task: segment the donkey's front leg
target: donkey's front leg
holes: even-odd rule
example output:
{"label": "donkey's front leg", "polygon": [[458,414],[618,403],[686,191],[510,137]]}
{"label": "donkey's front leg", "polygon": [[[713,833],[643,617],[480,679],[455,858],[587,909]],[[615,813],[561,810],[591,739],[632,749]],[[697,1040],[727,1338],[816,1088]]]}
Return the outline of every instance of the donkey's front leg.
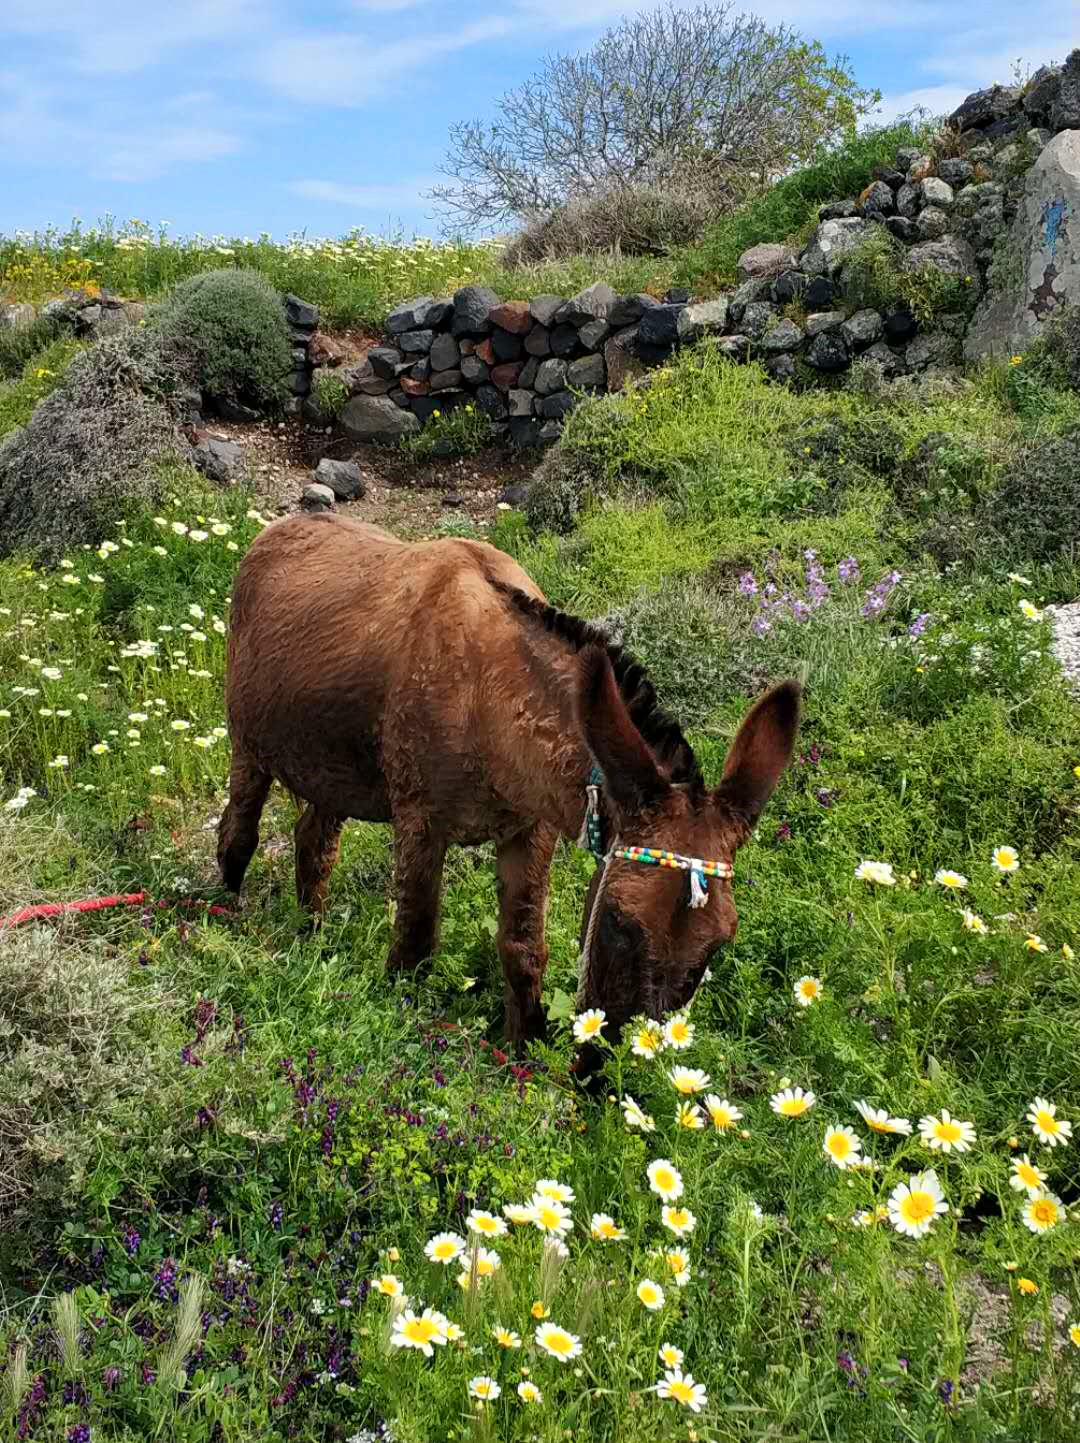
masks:
{"label": "donkey's front leg", "polygon": [[446,850],[446,840],[433,829],[428,817],[396,817],[394,821],[394,840],[396,907],[394,937],[387,963],[389,970],[412,970],[434,953],[437,938],[442,876]]}
{"label": "donkey's front leg", "polygon": [[559,833],[547,823],[539,823],[497,847],[497,868],[500,914],[497,944],[506,979],[505,1002],[507,1040],[520,1048],[528,1040],[545,1037],[546,1023],[541,1000],[541,983],[549,956],[544,937],[544,921],[551,861]]}

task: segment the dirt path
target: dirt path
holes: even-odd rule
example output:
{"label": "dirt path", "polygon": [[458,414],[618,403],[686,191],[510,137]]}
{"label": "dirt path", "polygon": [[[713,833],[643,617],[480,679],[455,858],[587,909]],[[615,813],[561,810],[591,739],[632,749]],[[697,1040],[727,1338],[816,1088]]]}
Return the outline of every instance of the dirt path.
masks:
{"label": "dirt path", "polygon": [[323,456],[357,461],[366,479],[366,493],[360,501],[338,504],[341,512],[406,535],[428,535],[451,518],[468,519],[478,527],[490,526],[502,508],[515,502],[513,489],[525,483],[536,461],[510,449],[489,450],[476,457],[418,464],[394,447],[359,444],[298,423],[232,424],[213,420],[205,427],[210,436],[240,443],[251,460],[256,487],[268,510],[283,513],[298,509],[304,487],[313,480],[312,470]]}

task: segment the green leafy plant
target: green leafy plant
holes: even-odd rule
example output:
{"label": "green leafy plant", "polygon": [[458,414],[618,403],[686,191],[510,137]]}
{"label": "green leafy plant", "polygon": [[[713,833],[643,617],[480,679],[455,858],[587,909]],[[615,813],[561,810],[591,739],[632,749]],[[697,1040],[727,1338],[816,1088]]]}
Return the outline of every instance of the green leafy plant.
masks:
{"label": "green leafy plant", "polygon": [[403,438],[400,446],[418,462],[438,457],[457,457],[473,455],[492,443],[495,433],[491,422],[486,413],[470,402],[444,411],[436,409],[418,433]]}
{"label": "green leafy plant", "polygon": [[198,385],[212,398],[242,401],[261,407],[275,407],[283,400],[285,376],[292,368],[291,350],[281,298],[270,283],[256,271],[227,269],[203,273],[179,284],[151,320],[158,333],[196,356]]}
{"label": "green leafy plant", "polygon": [[311,391],[312,397],[321,414],[331,420],[336,420],[347,402],[349,395],[348,387],[338,372],[332,369],[320,368],[314,372]]}

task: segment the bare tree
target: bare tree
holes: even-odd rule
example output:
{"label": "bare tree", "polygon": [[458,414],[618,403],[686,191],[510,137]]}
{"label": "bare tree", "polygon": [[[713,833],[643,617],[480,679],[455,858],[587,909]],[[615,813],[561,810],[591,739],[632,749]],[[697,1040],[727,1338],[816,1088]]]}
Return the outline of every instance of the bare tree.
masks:
{"label": "bare tree", "polygon": [[817,42],[808,42],[786,26],[770,27],[755,17],[737,15],[726,0],[679,10],[674,4],[620,22],[584,54],[550,56],[536,76],[500,99],[494,122],[470,121],[453,126],[443,172],[451,181],[431,192],[452,224],[494,229],[510,220],[535,219],[576,198],[638,187],[662,187],[675,171],[691,170],[697,186],[706,186],[728,202],[802,160],[851,126],[876,103],[878,95],[857,87],[845,57],[830,60]]}

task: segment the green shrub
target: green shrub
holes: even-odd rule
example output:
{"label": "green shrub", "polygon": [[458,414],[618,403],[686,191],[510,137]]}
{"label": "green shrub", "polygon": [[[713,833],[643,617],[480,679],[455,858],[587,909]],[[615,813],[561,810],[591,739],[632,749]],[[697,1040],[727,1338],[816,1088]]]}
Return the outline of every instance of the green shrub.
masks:
{"label": "green shrub", "polygon": [[924,329],[929,329],[940,316],[964,311],[974,302],[973,280],[947,275],[931,265],[911,271],[902,269],[905,247],[881,226],[875,226],[847,256],[842,267],[841,280],[844,297],[852,307],[885,311],[905,305]]}
{"label": "green shrub", "polygon": [[1024,356],[1023,370],[1030,374],[1033,370],[1040,372],[1052,384],[1080,391],[1080,304],[1061,307],[1048,320],[1041,335]]}
{"label": "green shrub", "polygon": [[39,403],[27,423],[0,442],[0,554],[23,550],[46,559],[59,557],[66,549],[96,541],[129,501],[138,498],[149,504],[161,490],[155,466],[180,450],[170,404],[171,395],[190,375],[190,357],[147,331],[131,331],[99,342],[74,358],[60,386]]}
{"label": "green shrub", "polygon": [[80,344],[70,339],[56,339],[28,360],[18,381],[5,385],[0,383],[0,439],[29,420],[36,405],[59,386],[71,362],[81,349]]}
{"label": "green shrub", "polygon": [[664,255],[696,240],[717,208],[714,198],[707,194],[640,186],[604,192],[593,198],[572,200],[529,224],[514,238],[504,255],[504,263],[511,266],[534,263],[592,252],[611,251],[624,255]]}
{"label": "green shrub", "polygon": [[1012,554],[1038,561],[1049,561],[1063,555],[1075,556],[1080,536],[1080,427],[1063,436],[1044,438],[1027,446],[1005,472],[999,487],[986,501],[981,518],[987,530],[996,534]]}
{"label": "green shrub", "polygon": [[154,326],[163,336],[193,351],[199,361],[197,384],[212,398],[238,401],[264,408],[275,408],[284,398],[284,379],[293,368],[289,337],[281,298],[270,283],[256,271],[227,269],[207,272],[182,282],[154,315]]}
{"label": "green shrub", "polygon": [[762,242],[783,240],[806,232],[816,220],[817,209],[824,203],[859,193],[867,185],[874,166],[893,163],[898,147],[920,143],[920,132],[906,121],[895,125],[859,132],[838,147],[824,152],[818,160],[778,182],[771,189],[708,229],[699,244],[691,247],[680,257],[676,277],[677,283],[693,285],[702,275],[725,281],[734,277],[737,259],[745,249]]}
{"label": "green shrub", "polygon": [[417,434],[402,438],[401,447],[417,461],[424,461],[437,457],[447,458],[473,455],[494,440],[494,429],[486,413],[470,403],[444,412],[436,410]]}
{"label": "green shrub", "polygon": [[18,377],[25,367],[37,354],[56,341],[65,333],[65,327],[60,319],[54,316],[38,316],[29,327],[21,328],[0,328],[0,382]]}
{"label": "green shrub", "polygon": [[586,454],[565,447],[560,442],[547,451],[532,475],[525,510],[530,528],[537,532],[551,532],[560,536],[572,531],[582,510],[590,500],[603,493],[602,479]]}
{"label": "green shrub", "polygon": [[312,382],[312,398],[322,414],[330,421],[336,421],[349,397],[348,387],[336,370],[320,369],[315,372]]}

